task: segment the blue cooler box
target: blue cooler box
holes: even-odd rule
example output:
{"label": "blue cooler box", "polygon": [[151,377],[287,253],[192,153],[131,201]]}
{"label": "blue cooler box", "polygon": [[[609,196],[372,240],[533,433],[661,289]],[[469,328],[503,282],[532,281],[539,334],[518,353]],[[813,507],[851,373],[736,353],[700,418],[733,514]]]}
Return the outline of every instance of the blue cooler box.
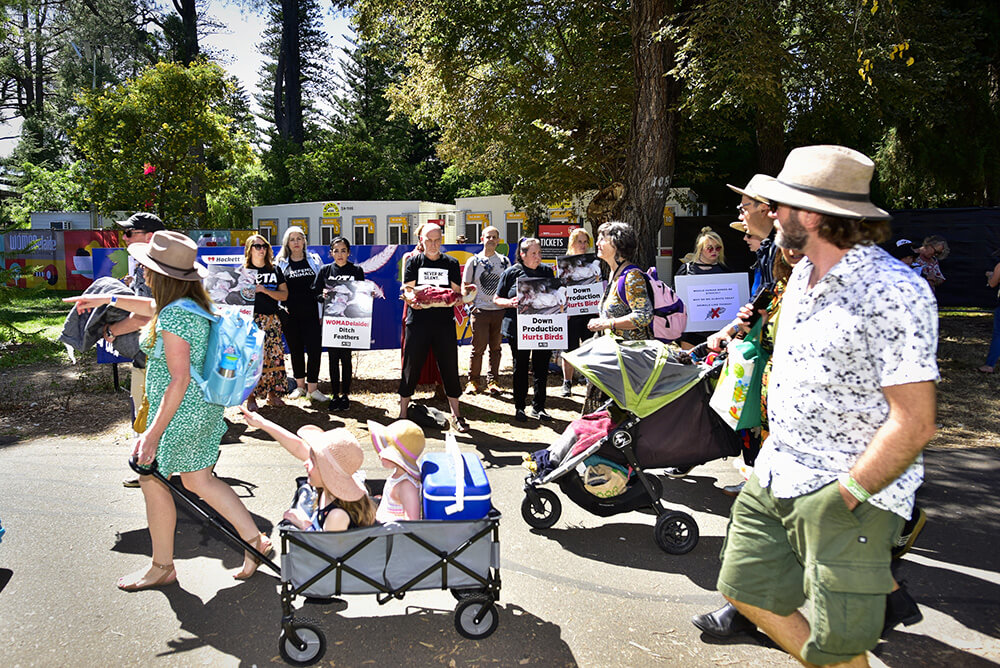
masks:
{"label": "blue cooler box", "polygon": [[[424,453],[421,469],[423,504],[423,520],[473,520],[485,518],[491,509],[491,488],[482,464],[477,455],[472,453],[463,453],[459,459],[450,453],[442,452]],[[456,461],[461,461],[463,471],[456,475]]]}

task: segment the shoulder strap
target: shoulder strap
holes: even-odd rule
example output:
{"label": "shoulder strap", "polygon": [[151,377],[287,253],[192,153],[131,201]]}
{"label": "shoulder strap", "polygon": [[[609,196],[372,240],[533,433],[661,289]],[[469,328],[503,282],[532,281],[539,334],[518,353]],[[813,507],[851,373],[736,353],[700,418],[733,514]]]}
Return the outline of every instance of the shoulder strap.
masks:
{"label": "shoulder strap", "polygon": [[625,293],[626,277],[629,271],[639,268],[633,264],[629,264],[621,273],[617,282],[617,292],[620,299],[623,303],[627,303]]}

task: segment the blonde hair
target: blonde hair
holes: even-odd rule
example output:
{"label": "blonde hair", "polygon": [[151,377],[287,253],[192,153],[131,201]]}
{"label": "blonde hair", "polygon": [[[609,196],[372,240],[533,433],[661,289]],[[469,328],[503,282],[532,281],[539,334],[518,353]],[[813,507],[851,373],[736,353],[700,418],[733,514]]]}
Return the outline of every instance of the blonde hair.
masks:
{"label": "blonde hair", "polygon": [[569,235],[568,242],[569,249],[572,250],[572,246],[576,242],[577,238],[581,236],[585,237],[588,251],[594,247],[594,242],[593,237],[589,231],[582,227],[573,230]]}
{"label": "blonde hair", "polygon": [[252,234],[247,239],[245,243],[245,258],[244,267],[249,268],[253,268],[252,261],[251,247],[257,239],[266,246],[265,263],[265,269],[269,270],[273,270],[273,250],[270,243],[261,234]]}
{"label": "blonde hair", "polygon": [[[349,501],[338,498],[331,494],[330,496],[336,499],[338,506],[347,513],[351,521],[358,527],[366,527],[374,525],[377,507],[371,497],[366,493],[360,499],[353,501]],[[313,504],[314,510],[318,509],[323,490],[319,488]]]}
{"label": "blonde hair", "polygon": [[209,313],[213,313],[213,308],[211,300],[201,281],[184,281],[157,272],[149,267],[145,267],[145,279],[156,305],[154,317],[146,326],[148,330],[146,335],[150,344],[155,343],[155,330],[160,311],[169,304],[179,299],[188,298],[195,302]]}
{"label": "blonde hair", "polygon": [[[297,233],[301,234],[306,245],[308,245],[308,238],[303,229],[297,226],[289,226],[283,235],[281,249],[276,257],[276,261],[279,262],[286,258],[291,259],[291,252],[289,246],[290,237],[293,233]],[[308,254],[307,248],[303,247],[303,252],[304,256]]]}
{"label": "blonde hair", "polygon": [[709,241],[716,241],[720,248],[718,256],[717,263],[721,265],[725,265],[724,249],[724,245],[720,236],[710,226],[705,226],[701,230],[696,240],[695,248],[693,252],[686,255],[682,258],[682,262],[701,262],[701,258],[704,247]]}

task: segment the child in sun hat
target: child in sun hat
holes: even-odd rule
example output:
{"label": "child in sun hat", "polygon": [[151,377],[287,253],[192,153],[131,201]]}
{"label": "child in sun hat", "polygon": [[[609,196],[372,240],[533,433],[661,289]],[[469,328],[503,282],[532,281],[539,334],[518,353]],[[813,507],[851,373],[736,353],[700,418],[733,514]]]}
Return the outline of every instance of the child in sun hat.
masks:
{"label": "child in sun hat", "polygon": [[403,419],[395,421],[386,427],[372,421],[368,421],[368,426],[373,445],[382,462],[382,466],[393,471],[386,481],[381,500],[376,513],[376,520],[380,522],[390,522],[421,519],[422,511],[420,470],[418,460],[424,449],[425,441],[422,429],[410,420]]}
{"label": "child in sun hat", "polygon": [[375,504],[356,475],[364,462],[364,454],[359,443],[349,431],[343,428],[325,430],[313,425],[304,426],[295,434],[254,412],[241,408],[248,426],[262,429],[273,437],[290,453],[304,462],[309,484],[316,489],[315,502],[309,513],[297,508],[288,509],[283,517],[299,529],[318,531],[341,531],[353,528],[371,526],[375,521]]}

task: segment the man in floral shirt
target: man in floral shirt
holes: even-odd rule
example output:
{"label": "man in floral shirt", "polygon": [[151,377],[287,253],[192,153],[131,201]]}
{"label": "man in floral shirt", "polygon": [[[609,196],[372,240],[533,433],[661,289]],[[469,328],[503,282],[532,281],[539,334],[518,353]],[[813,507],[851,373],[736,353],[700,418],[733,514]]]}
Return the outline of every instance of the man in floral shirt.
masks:
{"label": "man in floral shirt", "polygon": [[[717,587],[738,610],[804,664],[867,666],[866,650],[875,646],[882,628],[886,597],[893,587],[889,551],[913,508],[914,495],[923,478],[921,451],[934,433],[937,329],[936,304],[926,283],[875,245],[889,238],[888,214],[869,202],[869,184],[875,165],[865,156],[842,146],[812,146],[792,150],[776,180],[762,185],[758,193],[769,201],[778,229],[776,244],[805,253],[789,281],[778,328],[768,406],[771,431],[756,462],[754,473],[733,506]],[[813,602],[810,621],[798,612],[806,597]]]}

